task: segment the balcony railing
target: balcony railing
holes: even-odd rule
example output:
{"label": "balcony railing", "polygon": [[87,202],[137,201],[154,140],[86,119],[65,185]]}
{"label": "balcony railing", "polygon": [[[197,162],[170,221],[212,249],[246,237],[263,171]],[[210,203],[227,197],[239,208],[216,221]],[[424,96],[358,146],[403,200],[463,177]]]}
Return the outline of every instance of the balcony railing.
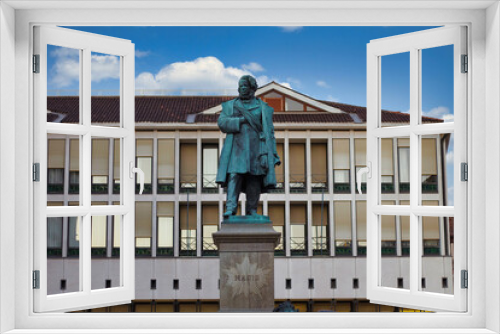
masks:
{"label": "balcony railing", "polygon": [[214,181],[216,181],[216,174],[204,174],[203,177],[203,184],[202,193],[218,193],[219,189],[218,184]]}
{"label": "balcony railing", "polygon": [[196,236],[191,236],[193,237],[181,237],[180,240],[180,255],[183,256],[196,256]]}
{"label": "balcony railing", "polygon": [[[145,183],[144,186],[143,190],[143,194],[152,194],[152,184],[150,183]],[[140,184],[136,184],[135,191],[136,194],[139,194],[140,190]]]}
{"label": "balcony railing", "polygon": [[327,193],[328,191],[328,179],[326,174],[312,174],[311,177],[311,189],[312,193]]}
{"label": "balcony railing", "polygon": [[97,184],[93,183],[91,186],[91,193],[94,194],[108,194],[108,185],[106,184]]}
{"label": "balcony railing", "polygon": [[396,254],[396,242],[394,241],[382,241],[381,244],[381,255],[384,256],[395,256]]}
{"label": "balcony railing", "polygon": [[64,192],[64,184],[61,183],[53,184],[48,183],[47,186],[47,194],[63,194]]}
{"label": "balcony railing", "polygon": [[157,193],[160,194],[173,194],[175,190],[174,181],[174,179],[158,179],[157,186]]}
{"label": "balcony railing", "polygon": [[284,193],[285,191],[284,186],[284,182],[277,182],[276,186],[277,187],[273,189],[269,189],[268,193]]}
{"label": "balcony railing", "polygon": [[343,194],[347,194],[351,192],[350,185],[350,183],[334,183],[334,193]]}
{"label": "balcony railing", "polygon": [[294,256],[307,256],[306,239],[303,237],[291,237],[290,240],[291,255]]}
{"label": "balcony railing", "polygon": [[320,236],[318,237],[312,237],[313,256],[314,255],[329,255],[328,238],[329,237],[324,236]]}
{"label": "balcony railing", "polygon": [[306,178],[304,174],[290,174],[290,185],[289,183],[290,189],[290,193],[305,193],[306,191]]}
{"label": "balcony railing", "polygon": [[207,238],[203,238],[203,246],[202,255],[205,256],[218,256],[218,249],[213,240],[213,238],[209,237],[205,237]]}
{"label": "balcony railing", "polygon": [[335,254],[338,256],[351,256],[352,254],[352,248],[351,241],[349,240],[337,240],[335,243]]}
{"label": "balcony railing", "polygon": [[161,247],[157,248],[157,256],[166,256],[164,257],[174,256],[174,249],[171,247]]}
{"label": "balcony railing", "polygon": [[183,193],[196,193],[197,191],[197,176],[196,174],[192,175],[181,174],[180,188],[180,192]]}
{"label": "balcony railing", "polygon": [[382,194],[387,194],[394,193],[394,184],[392,183],[383,183],[385,182],[381,183],[381,190]]}

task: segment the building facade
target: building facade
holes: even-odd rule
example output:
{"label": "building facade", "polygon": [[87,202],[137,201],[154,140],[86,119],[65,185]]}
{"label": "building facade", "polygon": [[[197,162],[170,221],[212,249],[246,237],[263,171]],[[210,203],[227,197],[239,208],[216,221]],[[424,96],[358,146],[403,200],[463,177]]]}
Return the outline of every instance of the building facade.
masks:
{"label": "building facade", "polygon": [[[366,175],[361,180],[362,195],[356,189],[357,171],[366,166],[366,108],[315,99],[273,82],[259,89],[256,95],[275,109],[274,123],[277,148],[282,164],[276,168],[278,187],[260,198],[259,213],[270,216],[275,230],[283,234],[275,251],[275,302],[289,300],[302,311],[393,311],[394,308],[366,303]],[[235,97],[225,96],[136,96],[136,165],[145,172],[144,193],[136,196],[135,244],[136,248],[136,301],[131,305],[108,308],[107,311],[126,311],[189,312],[218,310],[219,286],[218,253],[211,235],[219,229],[224,210],[225,192],[215,182],[219,154],[226,136],[216,126],[221,103]],[[79,220],[75,218],[48,218],[48,294],[76,291],[78,287]],[[422,222],[425,271],[421,283],[426,291],[453,293],[453,219],[427,217]],[[48,142],[48,205],[65,206],[78,205],[80,198],[79,189],[80,143],[78,137],[50,135]],[[119,216],[97,216],[92,218],[92,289],[119,286],[121,229]],[[382,285],[403,289],[409,287],[409,218],[404,216],[383,216],[381,224]],[[381,139],[381,179],[382,205],[409,205],[409,138]],[[92,205],[110,205],[120,203],[120,140],[94,138],[92,142]],[[448,134],[422,138],[422,205],[448,205],[446,156],[451,138]],[[47,120],[52,122],[78,123],[78,97],[49,97]],[[119,122],[119,97],[92,97],[92,123],[113,126]],[[388,126],[409,123],[409,114],[382,110],[382,122]],[[245,195],[241,196],[239,214],[245,214]],[[442,122],[438,119],[424,118],[424,122]]]}

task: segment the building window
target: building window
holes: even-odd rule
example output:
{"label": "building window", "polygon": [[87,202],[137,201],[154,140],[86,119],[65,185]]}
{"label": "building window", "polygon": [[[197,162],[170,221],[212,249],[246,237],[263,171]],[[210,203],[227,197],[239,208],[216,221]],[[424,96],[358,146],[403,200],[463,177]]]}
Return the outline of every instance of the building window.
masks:
{"label": "building window", "polygon": [[335,254],[339,256],[345,256],[352,255],[352,243],[351,220],[351,201],[334,201],[334,211],[335,241]]}
{"label": "building window", "polygon": [[[107,237],[107,216],[92,216],[91,221],[91,255],[94,257],[106,257]],[[108,203],[100,202],[93,202],[92,205],[105,205]]]}
{"label": "building window", "polygon": [[313,193],[328,193],[327,154],[327,147],[326,143],[312,143],[311,146],[311,188]]}
{"label": "building window", "polygon": [[285,246],[284,241],[286,240],[285,231],[285,208],[284,204],[268,204],[268,215],[271,221],[272,221],[273,227],[275,231],[281,233],[280,239],[278,244],[275,248],[275,256],[285,256]]}
{"label": "building window", "polygon": [[276,182],[276,188],[274,189],[270,189],[269,192],[272,193],[284,193],[285,189],[285,170],[284,163],[285,165],[284,148],[284,144],[282,143],[277,143],[276,145],[277,153],[280,158],[281,163],[279,166],[275,166]]}
{"label": "building window", "polygon": [[[357,185],[357,174],[360,169],[366,167],[366,139],[364,138],[357,138],[354,140],[355,152],[355,168],[356,174],[355,179]],[[365,194],[366,192],[366,187],[367,177],[365,172],[363,175],[362,173],[361,187],[362,193]]]}
{"label": "building window", "polygon": [[307,256],[307,208],[305,204],[290,204],[290,248],[292,256]]}
{"label": "building window", "polygon": [[180,256],[197,256],[197,212],[196,203],[188,203],[186,204],[180,205],[180,218],[179,222],[180,230]]}
{"label": "building window", "polygon": [[[437,148],[436,144],[437,142],[435,138],[422,138],[421,142],[422,160],[421,166],[422,178],[422,194],[434,193],[438,193],[438,184],[437,161]],[[442,149],[444,150],[444,146]]]}
{"label": "building window", "polygon": [[381,191],[383,194],[388,193],[394,193],[394,177],[393,140],[391,139],[381,139]]}
{"label": "building window", "polygon": [[202,210],[202,256],[218,256],[218,249],[213,240],[212,234],[219,230],[219,208],[218,204],[216,205],[203,205]]}
{"label": "building window", "polygon": [[330,244],[329,239],[329,227],[328,202],[324,202],[323,204],[313,204],[312,220],[312,241],[313,255],[329,255]]}
{"label": "building window", "polygon": [[63,222],[63,217],[47,217],[47,257],[62,257],[62,244]]}
{"label": "building window", "polygon": [[350,139],[333,139],[333,171],[334,193],[350,193],[351,189],[350,188]]}
{"label": "building window", "polygon": [[151,256],[152,225],[152,202],[135,202],[135,209],[135,250],[136,256]]}
{"label": "building window", "polygon": [[184,143],[180,145],[180,193],[197,193],[197,145],[189,143]]}
{"label": "building window", "polygon": [[157,194],[170,194],[174,193],[175,165],[175,144],[174,139],[158,139],[158,150],[157,154],[158,158],[158,175]]}
{"label": "building window", "polygon": [[114,139],[113,163],[113,194],[120,194],[120,188],[121,168],[120,164],[121,158],[120,160],[121,152],[121,143],[120,139]]}
{"label": "building window", "polygon": [[[441,255],[440,246],[441,246],[440,239],[440,226],[445,219],[447,220],[449,218],[441,217],[421,217],[422,222],[423,244],[423,256],[435,255],[437,256]],[[431,200],[422,201],[422,205],[427,206],[438,206],[440,202]]]}
{"label": "building window", "polygon": [[203,184],[202,193],[218,193],[218,186],[216,182],[215,183],[218,167],[218,162],[219,156],[218,149],[218,145],[214,144],[204,144],[203,147],[202,165],[203,169]]}
{"label": "building window", "polygon": [[80,143],[79,139],[70,139],[70,150],[69,155],[70,153],[69,170],[69,188],[68,190],[69,194],[79,194],[79,182],[80,184],[79,175],[80,147]]}
{"label": "building window", "polygon": [[91,188],[92,190],[92,194],[107,194],[108,192],[109,161],[109,139],[92,139],[92,183]]}
{"label": "building window", "polygon": [[[396,256],[397,252],[396,237],[396,216],[383,215],[380,217],[381,229],[381,256]],[[396,203],[393,201],[382,201],[382,205],[393,205]]]}
{"label": "building window", "polygon": [[175,202],[157,202],[157,256],[174,256],[174,208]]}
{"label": "building window", "polygon": [[79,256],[79,252],[80,230],[80,218],[78,217],[69,217],[68,220],[68,247],[67,256],[70,257],[75,257]]}
{"label": "building window", "polygon": [[399,193],[409,193],[410,189],[410,155],[409,138],[398,138],[398,155],[399,177]]}
{"label": "building window", "polygon": [[367,247],[366,238],[366,201],[356,201],[356,224],[357,246],[357,255],[366,255],[366,245]]}
{"label": "building window", "polygon": [[48,159],[47,182],[47,194],[63,194],[64,190],[64,179],[65,157],[65,139],[48,139]]}
{"label": "building window", "polygon": [[[402,255],[407,256],[410,254],[410,217],[408,216],[400,216],[401,232],[401,241]],[[410,205],[410,201],[406,200],[401,200],[399,205]]]}
{"label": "building window", "polygon": [[301,143],[290,143],[289,145],[290,159],[289,164],[290,162],[290,193],[306,193],[306,168],[305,149],[305,145]]}
{"label": "building window", "polygon": [[[137,162],[136,166],[141,169],[144,173],[144,187],[143,194],[152,194],[152,178],[153,156],[153,139],[136,139],[136,156]],[[138,177],[136,177],[136,194],[138,194],[140,189],[139,181],[140,181]]]}

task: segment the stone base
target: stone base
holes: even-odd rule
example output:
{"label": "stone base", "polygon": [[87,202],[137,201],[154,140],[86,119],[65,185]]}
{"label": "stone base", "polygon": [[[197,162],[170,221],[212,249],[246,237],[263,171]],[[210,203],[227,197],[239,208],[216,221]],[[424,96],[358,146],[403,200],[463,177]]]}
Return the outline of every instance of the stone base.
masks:
{"label": "stone base", "polygon": [[274,248],[278,243],[281,234],[274,230],[271,222],[267,216],[234,216],[224,220],[221,229],[213,234],[214,242],[219,247],[220,267],[220,312],[271,312],[274,307]]}

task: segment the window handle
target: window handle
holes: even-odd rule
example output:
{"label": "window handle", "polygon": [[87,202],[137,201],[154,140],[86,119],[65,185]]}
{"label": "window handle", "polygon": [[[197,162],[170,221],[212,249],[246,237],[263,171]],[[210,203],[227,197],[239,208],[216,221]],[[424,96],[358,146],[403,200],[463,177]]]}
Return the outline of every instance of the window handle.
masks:
{"label": "window handle", "polygon": [[362,168],[357,171],[356,182],[357,180],[357,189],[359,194],[362,194],[361,186],[362,182],[362,176],[363,174],[367,174],[369,179],[370,177],[371,179],[371,162],[367,162],[367,167]]}
{"label": "window handle", "polygon": [[134,167],[134,163],[130,161],[129,166],[130,174],[130,178],[134,178],[134,173],[138,174],[139,178],[140,188],[139,194],[142,194],[144,189],[144,173],[140,168]]}

